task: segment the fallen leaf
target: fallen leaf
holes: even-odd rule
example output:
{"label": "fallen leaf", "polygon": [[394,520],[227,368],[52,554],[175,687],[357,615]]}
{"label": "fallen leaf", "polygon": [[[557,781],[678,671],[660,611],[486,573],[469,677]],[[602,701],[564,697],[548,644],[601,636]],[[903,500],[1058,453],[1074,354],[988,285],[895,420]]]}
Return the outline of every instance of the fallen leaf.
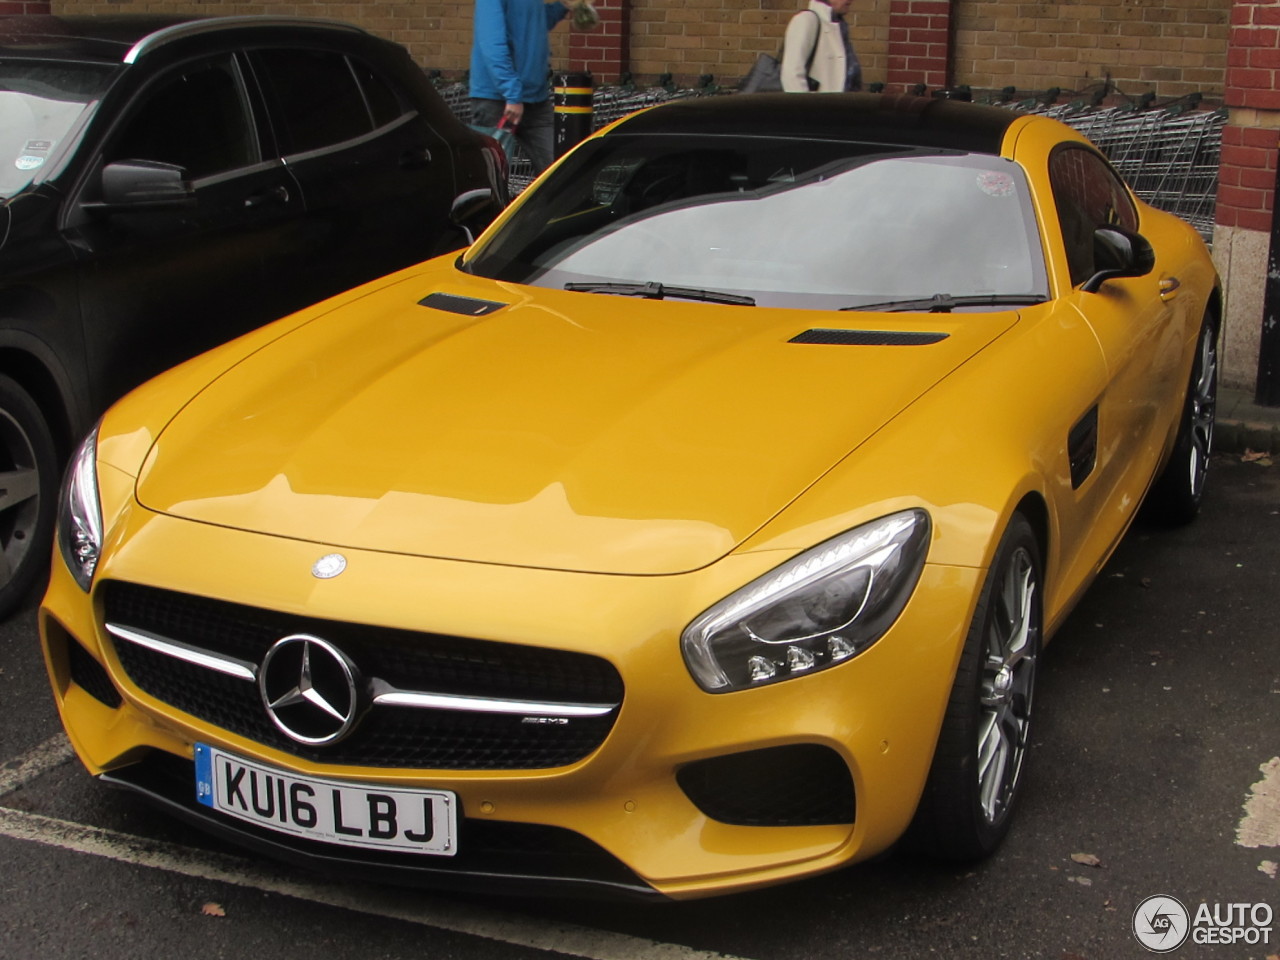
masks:
{"label": "fallen leaf", "polygon": [[1260,466],[1271,466],[1272,462],[1271,455],[1267,452],[1259,452],[1247,448],[1241,458],[1241,462],[1248,463],[1254,463]]}
{"label": "fallen leaf", "polygon": [[1086,877],[1070,876],[1066,880],[1084,886],[1092,886],[1092,880]]}
{"label": "fallen leaf", "polygon": [[1258,865],[1258,870],[1268,876],[1273,880],[1277,878],[1277,874],[1280,869],[1280,865],[1273,861],[1265,860]]}
{"label": "fallen leaf", "polygon": [[1102,867],[1102,862],[1100,858],[1093,854],[1085,853],[1073,853],[1070,860],[1082,865],[1098,868]]}
{"label": "fallen leaf", "polygon": [[214,902],[207,902],[202,907],[201,911],[203,915],[214,917],[226,917],[225,909],[219,904]]}

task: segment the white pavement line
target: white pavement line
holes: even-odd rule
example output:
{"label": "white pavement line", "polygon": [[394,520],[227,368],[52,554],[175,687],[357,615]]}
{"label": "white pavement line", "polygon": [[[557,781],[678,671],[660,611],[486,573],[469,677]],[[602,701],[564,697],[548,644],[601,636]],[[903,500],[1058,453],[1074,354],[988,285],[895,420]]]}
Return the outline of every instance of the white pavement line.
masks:
{"label": "white pavement line", "polygon": [[75,754],[65,734],[57,734],[0,768],[0,797],[12,792],[20,788],[49,770],[71,759]]}
{"label": "white pavement line", "polygon": [[1276,757],[1258,767],[1264,774],[1263,779],[1251,786],[1250,794],[1244,805],[1245,815],[1238,826],[1236,844],[1248,848],[1269,847],[1280,847],[1280,757]]}
{"label": "white pavement line", "polygon": [[513,918],[504,914],[435,899],[415,891],[380,889],[374,894],[355,887],[285,876],[243,859],[0,807],[0,837],[24,840],[195,878],[240,886],[367,914],[527,947],[594,960],[739,960],[727,955],[572,925],[542,921],[529,917]]}

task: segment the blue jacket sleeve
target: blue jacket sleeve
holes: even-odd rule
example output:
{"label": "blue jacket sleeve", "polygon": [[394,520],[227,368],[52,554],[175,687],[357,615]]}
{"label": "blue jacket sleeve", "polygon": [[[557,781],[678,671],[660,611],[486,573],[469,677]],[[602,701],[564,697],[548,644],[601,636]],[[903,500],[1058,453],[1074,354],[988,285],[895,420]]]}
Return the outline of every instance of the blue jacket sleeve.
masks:
{"label": "blue jacket sleeve", "polygon": [[547,29],[549,30],[555,27],[568,14],[568,9],[558,0],[553,0],[544,4],[544,8],[547,20]]}
{"label": "blue jacket sleeve", "polygon": [[[522,85],[511,52],[511,39],[508,34],[506,11],[504,0],[476,0],[474,24],[474,44],[476,52],[488,70],[490,80],[494,83],[506,101],[510,103],[521,102]],[[556,6],[563,8],[558,2]]]}

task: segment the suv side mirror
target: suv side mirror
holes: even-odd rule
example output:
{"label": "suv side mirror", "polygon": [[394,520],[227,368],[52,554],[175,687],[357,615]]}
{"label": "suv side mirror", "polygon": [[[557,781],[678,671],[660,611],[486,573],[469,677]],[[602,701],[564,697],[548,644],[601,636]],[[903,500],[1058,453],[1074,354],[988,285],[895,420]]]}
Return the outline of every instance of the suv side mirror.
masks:
{"label": "suv side mirror", "polygon": [[146,160],[126,160],[109,164],[102,170],[102,204],[109,209],[148,208],[186,205],[194,201],[193,189],[185,179],[186,169],[178,165]]}
{"label": "suv side mirror", "polygon": [[1096,293],[1105,281],[1115,278],[1144,276],[1152,271],[1155,265],[1155,255],[1151,244],[1139,234],[1119,226],[1105,226],[1095,229],[1093,237],[1094,260],[1097,271],[1082,286],[1083,292]]}

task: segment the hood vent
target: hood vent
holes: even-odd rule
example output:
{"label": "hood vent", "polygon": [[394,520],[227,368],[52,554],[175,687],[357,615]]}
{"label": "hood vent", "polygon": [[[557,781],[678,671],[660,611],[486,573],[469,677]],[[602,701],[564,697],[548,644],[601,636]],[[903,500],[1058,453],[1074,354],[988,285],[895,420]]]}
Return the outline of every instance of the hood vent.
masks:
{"label": "hood vent", "polygon": [[418,303],[421,305],[430,308],[468,316],[484,316],[509,305],[504,303],[459,296],[440,292],[430,294]]}
{"label": "hood vent", "polygon": [[792,338],[789,342],[794,343],[829,345],[879,346],[913,346],[934,344],[947,338],[950,334],[930,332],[855,330],[814,328],[806,331]]}

